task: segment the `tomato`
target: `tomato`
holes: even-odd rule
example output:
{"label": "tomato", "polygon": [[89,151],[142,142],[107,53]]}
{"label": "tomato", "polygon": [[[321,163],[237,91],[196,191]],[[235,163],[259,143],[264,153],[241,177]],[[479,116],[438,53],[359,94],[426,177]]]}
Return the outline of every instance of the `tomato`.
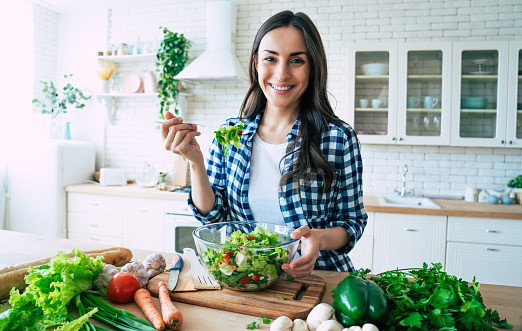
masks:
{"label": "tomato", "polygon": [[224,253],[223,256],[225,257],[229,257],[234,256],[234,253],[230,252],[226,252],[228,253]]}
{"label": "tomato", "polygon": [[255,240],[255,238],[253,236],[249,235],[246,237],[250,240]]}
{"label": "tomato", "polygon": [[118,272],[110,281],[107,291],[107,296],[111,302],[120,303],[126,303],[131,301],[134,299],[134,295],[137,290],[140,289],[140,284],[137,278],[133,275],[129,273],[125,272]]}
{"label": "tomato", "polygon": [[239,282],[243,283],[241,284],[246,284],[248,283],[250,279],[249,276],[246,275],[239,279]]}
{"label": "tomato", "polygon": [[260,276],[257,274],[255,274],[252,278],[253,281],[256,282],[258,281]]}
{"label": "tomato", "polygon": [[231,260],[228,258],[224,257],[222,260],[224,261],[222,262],[228,265],[231,265]]}

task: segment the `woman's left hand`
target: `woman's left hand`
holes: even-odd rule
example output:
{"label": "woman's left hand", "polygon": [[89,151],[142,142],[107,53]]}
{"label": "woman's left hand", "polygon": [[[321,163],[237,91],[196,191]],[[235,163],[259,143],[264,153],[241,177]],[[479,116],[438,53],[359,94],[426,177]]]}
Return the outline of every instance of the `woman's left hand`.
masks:
{"label": "woman's left hand", "polygon": [[319,243],[318,239],[312,230],[307,226],[302,226],[290,234],[293,239],[301,238],[301,257],[293,261],[289,264],[287,263],[282,265],[283,270],[291,276],[295,278],[301,278],[310,275],[313,270],[315,262],[319,256]]}

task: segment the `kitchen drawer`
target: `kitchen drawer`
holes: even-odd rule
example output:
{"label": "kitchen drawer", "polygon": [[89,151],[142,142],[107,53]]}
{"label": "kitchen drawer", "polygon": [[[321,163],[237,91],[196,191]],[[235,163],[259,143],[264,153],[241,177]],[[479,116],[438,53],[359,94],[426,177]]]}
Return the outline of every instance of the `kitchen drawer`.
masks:
{"label": "kitchen drawer", "polygon": [[522,246],[522,221],[518,220],[496,219],[461,217],[454,217],[450,216],[448,219],[448,227],[447,240],[454,242],[485,243],[491,244],[514,245]]}
{"label": "kitchen drawer", "polygon": [[481,283],[511,286],[522,286],[522,247],[501,245],[466,243],[448,242],[447,247],[446,273],[454,275],[466,281],[471,282],[475,276],[477,281]]}
{"label": "kitchen drawer", "polygon": [[122,211],[122,197],[93,194],[75,193],[68,193],[68,200],[67,204],[68,211],[81,212],[104,214],[121,215]]}
{"label": "kitchen drawer", "polygon": [[165,213],[173,214],[192,215],[193,215],[193,211],[192,210],[188,205],[187,200],[165,200],[163,206]]}
{"label": "kitchen drawer", "polygon": [[121,216],[113,215],[93,215],[88,213],[68,212],[68,231],[73,232],[114,237],[118,237],[121,236],[122,230],[122,220]]}
{"label": "kitchen drawer", "polygon": [[68,239],[77,240],[88,242],[92,242],[109,245],[114,246],[123,246],[123,242],[121,237],[111,237],[107,236],[95,235],[83,233],[73,232],[69,232],[68,235]]}

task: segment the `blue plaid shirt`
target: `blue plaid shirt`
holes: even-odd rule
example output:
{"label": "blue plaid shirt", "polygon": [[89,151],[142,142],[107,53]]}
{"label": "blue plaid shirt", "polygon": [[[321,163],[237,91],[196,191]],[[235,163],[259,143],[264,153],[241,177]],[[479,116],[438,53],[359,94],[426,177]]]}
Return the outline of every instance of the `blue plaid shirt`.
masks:
{"label": "blue plaid shirt", "polygon": [[[279,204],[284,220],[289,227],[297,228],[306,224],[312,229],[320,229],[338,227],[344,227],[349,234],[350,242],[339,250],[320,251],[320,255],[314,266],[315,269],[334,270],[346,272],[355,270],[348,254],[362,235],[367,222],[367,216],[363,204],[362,179],[362,162],[358,140],[354,131],[348,124],[338,125],[330,124],[329,130],[323,134],[321,145],[322,152],[325,158],[335,168],[335,179],[327,192],[321,193],[323,177],[318,175],[314,181],[305,183],[301,180],[299,191],[297,180],[293,178],[286,182],[283,189],[279,188]],[[254,135],[257,129],[262,113],[254,120],[246,120],[241,138],[241,146],[237,149],[231,143],[229,156],[224,156],[220,145],[214,140],[210,149],[207,171],[210,182],[215,194],[215,204],[213,210],[204,215],[198,213],[189,194],[188,204],[192,207],[195,217],[204,224],[225,221],[254,221],[248,200],[250,161]],[[284,174],[296,168],[290,166],[298,154],[294,153],[284,158]],[[296,139],[299,128],[298,118],[286,138],[290,145]],[[226,121],[225,125],[235,125],[238,121],[238,117]],[[295,147],[299,148],[299,140]]]}

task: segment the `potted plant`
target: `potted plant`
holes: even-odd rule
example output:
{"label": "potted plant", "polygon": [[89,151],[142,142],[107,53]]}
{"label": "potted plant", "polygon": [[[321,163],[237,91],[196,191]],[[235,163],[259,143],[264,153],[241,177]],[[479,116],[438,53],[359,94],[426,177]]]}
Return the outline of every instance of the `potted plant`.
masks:
{"label": "potted plant", "polygon": [[522,173],[514,178],[508,181],[508,185],[507,183],[508,188],[512,189],[515,194],[517,203],[522,204]]}
{"label": "potted plant", "polygon": [[164,38],[161,42],[161,48],[158,52],[156,66],[160,72],[158,84],[158,89],[160,101],[160,107],[159,118],[164,120],[164,112],[169,110],[172,104],[174,106],[174,113],[178,115],[177,103],[179,95],[179,82],[173,78],[185,67],[188,57],[188,50],[190,47],[190,41],[185,38],[183,34],[174,33],[167,28],[163,27]]}
{"label": "potted plant", "polygon": [[[57,118],[61,113],[67,113],[69,107],[81,109],[85,107],[83,101],[92,98],[89,96],[85,96],[82,90],[76,88],[69,83],[64,86],[61,95],[58,89],[52,81],[47,82],[41,81],[40,82],[43,86],[42,90],[43,94],[43,98],[40,99],[36,98],[31,102],[41,109],[42,114],[51,114],[51,138],[59,138],[61,127],[58,125]],[[63,75],[66,80],[73,75]]]}

